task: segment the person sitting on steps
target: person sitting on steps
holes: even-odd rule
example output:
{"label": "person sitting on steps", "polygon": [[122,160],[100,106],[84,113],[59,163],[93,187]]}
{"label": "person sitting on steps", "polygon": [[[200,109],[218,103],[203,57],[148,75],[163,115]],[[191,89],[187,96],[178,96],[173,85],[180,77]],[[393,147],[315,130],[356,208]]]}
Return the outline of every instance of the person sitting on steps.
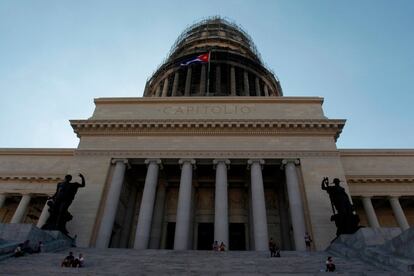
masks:
{"label": "person sitting on steps", "polygon": [[73,252],[69,252],[69,255],[65,257],[66,258],[62,261],[61,266],[62,267],[71,267],[73,264],[75,257],[74,259]]}
{"label": "person sitting on steps", "polygon": [[79,254],[79,257],[74,260],[72,266],[75,267],[79,268],[84,266],[84,259],[83,254]]}
{"label": "person sitting on steps", "polygon": [[327,259],[326,264],[326,272],[334,272],[336,268],[336,267],[331,256],[330,255]]}

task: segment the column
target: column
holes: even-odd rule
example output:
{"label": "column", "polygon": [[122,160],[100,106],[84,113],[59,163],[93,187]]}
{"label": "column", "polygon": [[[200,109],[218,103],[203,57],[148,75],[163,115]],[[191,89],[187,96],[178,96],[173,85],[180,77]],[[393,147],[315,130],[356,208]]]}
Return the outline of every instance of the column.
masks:
{"label": "column", "polygon": [[216,240],[220,243],[223,242],[229,248],[229,232],[228,209],[228,190],[227,171],[227,167],[230,161],[225,159],[217,159],[213,161],[216,170],[215,191],[215,209],[214,232],[214,240]]}
{"label": "column", "polygon": [[265,83],[264,88],[264,92],[265,96],[269,96],[268,87]]}
{"label": "column", "polygon": [[236,86],[235,71],[235,67],[233,66],[231,66],[230,71],[230,95],[232,96],[236,96]]}
{"label": "column", "polygon": [[259,79],[257,76],[255,79],[255,84],[256,96],[261,96],[260,83]]}
{"label": "column", "polygon": [[36,225],[39,228],[41,228],[46,222],[50,215],[49,211],[48,200],[46,200],[46,202],[43,208],[39,218]]}
{"label": "column", "polygon": [[204,96],[206,92],[206,65],[204,64],[202,64],[201,67],[200,83],[199,94],[200,96]]}
{"label": "column", "polygon": [[220,65],[217,65],[216,68],[216,72],[215,85],[216,83],[215,92],[217,94],[221,94],[221,69]]}
{"label": "column", "polygon": [[193,69],[189,66],[187,70],[187,73],[185,87],[184,96],[190,96],[191,82],[192,70]]}
{"label": "column", "polygon": [[243,74],[244,82],[244,94],[245,96],[249,96],[250,94],[250,89],[249,85],[248,72],[246,71],[245,70]]}
{"label": "column", "polygon": [[188,247],[191,216],[192,176],[193,166],[195,164],[195,160],[191,159],[182,159],[178,162],[182,165],[181,172],[180,186],[179,189],[178,202],[176,218],[176,224],[174,242],[174,250],[185,250],[189,249]]}
{"label": "column", "polygon": [[150,235],[154,204],[155,200],[156,190],[158,182],[158,177],[159,165],[162,161],[159,159],[149,159],[144,162],[148,164],[147,173],[145,181],[143,193],[140,207],[138,220],[135,237],[134,248],[137,249],[147,249],[148,247]]}
{"label": "column", "polygon": [[19,204],[10,222],[11,223],[22,223],[24,219],[26,213],[31,199],[31,196],[27,194],[24,194],[21,199]]}
{"label": "column", "polygon": [[115,219],[117,208],[124,179],[126,167],[128,162],[127,159],[115,159],[111,161],[115,166],[113,173],[112,179],[108,190],[103,213],[96,241],[96,248],[107,248],[109,244]]}
{"label": "column", "polygon": [[409,225],[405,215],[399,201],[399,198],[396,196],[392,196],[388,198],[391,205],[393,212],[398,224],[402,231],[404,231],[408,229],[409,227]]}
{"label": "column", "polygon": [[6,195],[4,194],[0,194],[0,207],[1,209],[4,205],[6,200]]}
{"label": "column", "polygon": [[159,84],[158,84],[156,88],[155,97],[160,97],[161,95],[161,88]]}
{"label": "column", "polygon": [[162,97],[167,97],[168,95],[169,80],[168,76],[167,76],[164,81],[162,93]]}
{"label": "column", "polygon": [[367,218],[369,226],[372,227],[379,228],[380,226],[374,209],[372,204],[371,197],[372,196],[363,196],[362,199],[362,201]]}
{"label": "column", "polygon": [[130,188],[128,198],[127,209],[124,215],[123,225],[126,226],[121,231],[121,236],[119,242],[119,246],[122,248],[128,248],[129,245],[130,237],[135,233],[131,233],[131,227],[134,220],[137,196],[137,189],[136,184],[132,183],[131,185],[130,183]]}
{"label": "column", "polygon": [[173,85],[172,90],[172,96],[177,96],[177,92],[179,81],[179,71],[176,71],[174,75]]}
{"label": "column", "polygon": [[291,246],[290,230],[290,226],[287,204],[285,194],[286,194],[283,183],[278,183],[277,186],[277,192],[279,196],[278,199],[278,203],[280,219],[281,233],[281,242],[280,240],[281,245],[280,245],[283,250],[289,250]]}
{"label": "column", "polygon": [[166,185],[163,183],[159,183],[157,190],[157,192],[154,210],[152,225],[151,229],[152,229],[150,237],[149,248],[152,249],[160,249],[161,241],[162,230],[164,214],[165,203],[166,191]]}
{"label": "column", "polygon": [[299,163],[298,160],[290,159],[292,160],[283,160],[283,164],[285,165],[285,170],[287,191],[289,202],[290,212],[293,231],[293,235],[295,246],[296,251],[306,251],[306,246],[304,241],[304,237],[306,230],[303,206],[300,188],[297,174],[295,165]]}
{"label": "column", "polygon": [[262,165],[264,164],[264,160],[254,159],[256,160],[248,160],[248,164],[250,165],[251,175],[251,191],[252,207],[253,225],[254,245],[256,251],[261,251],[268,250],[268,232],[267,217],[265,203],[265,199],[263,182],[262,171]]}

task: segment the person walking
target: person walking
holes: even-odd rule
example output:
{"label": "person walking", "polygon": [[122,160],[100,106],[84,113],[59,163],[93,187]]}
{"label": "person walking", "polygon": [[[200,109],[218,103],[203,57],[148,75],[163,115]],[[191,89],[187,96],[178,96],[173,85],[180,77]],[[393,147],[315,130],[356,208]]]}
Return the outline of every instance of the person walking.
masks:
{"label": "person walking", "polygon": [[309,233],[307,232],[306,232],[304,237],[306,246],[306,249],[307,251],[311,251],[311,245],[312,239]]}

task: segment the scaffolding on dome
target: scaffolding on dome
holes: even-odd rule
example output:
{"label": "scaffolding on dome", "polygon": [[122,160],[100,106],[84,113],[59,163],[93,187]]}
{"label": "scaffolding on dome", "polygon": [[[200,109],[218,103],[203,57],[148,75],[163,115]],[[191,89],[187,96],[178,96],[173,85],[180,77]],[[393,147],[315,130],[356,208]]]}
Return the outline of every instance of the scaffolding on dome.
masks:
{"label": "scaffolding on dome", "polygon": [[167,64],[169,63],[172,56],[184,43],[188,42],[187,39],[198,32],[200,27],[205,26],[207,31],[209,26],[218,24],[223,26],[223,28],[219,27],[219,29],[234,30],[242,38],[242,42],[247,45],[252,54],[254,54],[260,64],[276,79],[277,83],[279,83],[279,79],[272,69],[263,61],[259,52],[250,35],[238,24],[234,21],[226,17],[215,16],[211,16],[198,20],[191,24],[186,27],[185,29],[174,42],[167,55],[147,79],[147,85],[151,85],[154,75],[158,72],[162,71],[167,68]]}
{"label": "scaffolding on dome", "polygon": [[166,59],[172,55],[177,49],[179,49],[181,44],[188,38],[193,34],[193,31],[202,26],[206,26],[208,30],[209,25],[215,24],[218,22],[219,25],[228,26],[234,29],[242,35],[242,38],[244,35],[244,41],[249,47],[250,51],[258,58],[261,63],[262,61],[261,56],[256,47],[252,39],[248,33],[244,31],[242,27],[233,21],[228,18],[224,18],[219,16],[211,16],[213,17],[208,17],[198,21],[190,25],[181,33],[172,46],[168,54]]}

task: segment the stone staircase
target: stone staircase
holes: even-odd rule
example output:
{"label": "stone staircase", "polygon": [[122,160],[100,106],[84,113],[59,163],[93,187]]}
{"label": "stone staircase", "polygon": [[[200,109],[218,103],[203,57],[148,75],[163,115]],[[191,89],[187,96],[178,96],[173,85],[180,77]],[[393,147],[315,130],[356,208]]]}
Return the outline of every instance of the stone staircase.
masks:
{"label": "stone staircase", "polygon": [[357,259],[384,269],[392,268],[397,271],[410,272],[414,272],[414,228],[411,228],[401,233],[400,229],[394,228],[362,228],[352,235],[342,235],[328,247],[327,252],[335,256],[345,257],[349,259]]}
{"label": "stone staircase", "polygon": [[58,231],[46,231],[42,230],[31,224],[4,224],[0,223],[0,261],[7,258],[11,256],[17,246],[27,240],[30,240],[29,244],[31,248],[35,248],[41,240],[43,244],[42,250],[45,252],[52,252],[61,250],[72,246],[73,242],[70,238],[64,235]]}
{"label": "stone staircase", "polygon": [[[60,252],[35,254],[18,258],[9,258],[0,262],[0,275],[134,275],[270,275],[316,275],[325,274],[325,263],[328,253],[324,252],[315,252],[309,253],[305,252],[281,251],[281,258],[270,258],[268,252],[238,251],[220,252],[204,251],[143,250],[121,249],[71,248]],[[334,257],[334,261],[337,267],[337,274],[346,275],[403,275],[405,274],[375,267],[357,260],[350,260],[340,257]],[[68,253],[70,249],[76,256],[81,252],[85,257],[85,268],[61,268],[60,263]]]}

